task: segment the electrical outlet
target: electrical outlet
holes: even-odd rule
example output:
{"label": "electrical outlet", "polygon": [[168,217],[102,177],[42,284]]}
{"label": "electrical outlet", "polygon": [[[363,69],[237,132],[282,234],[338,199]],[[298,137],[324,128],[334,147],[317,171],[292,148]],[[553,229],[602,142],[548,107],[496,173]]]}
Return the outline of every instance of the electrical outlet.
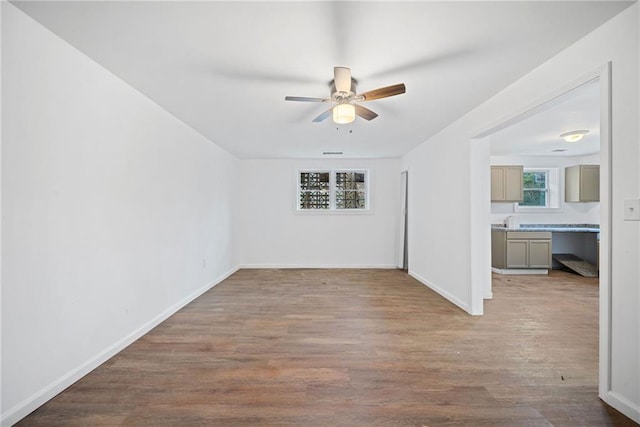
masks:
{"label": "electrical outlet", "polygon": [[624,221],[640,221],[640,199],[628,199],[624,201]]}

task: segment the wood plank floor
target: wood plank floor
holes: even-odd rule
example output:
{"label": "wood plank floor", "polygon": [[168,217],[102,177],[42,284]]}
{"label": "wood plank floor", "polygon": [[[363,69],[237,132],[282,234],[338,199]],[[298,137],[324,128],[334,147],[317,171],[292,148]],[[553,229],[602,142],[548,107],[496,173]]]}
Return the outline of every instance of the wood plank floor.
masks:
{"label": "wood plank floor", "polygon": [[485,316],[471,317],[402,272],[395,270],[240,270],[23,420],[19,426],[73,426],[120,425],[187,426],[194,425],[247,426],[429,426],[452,425],[485,426],[571,426],[636,425],[597,399],[598,281],[555,270],[550,276],[494,276],[494,300],[485,302]]}

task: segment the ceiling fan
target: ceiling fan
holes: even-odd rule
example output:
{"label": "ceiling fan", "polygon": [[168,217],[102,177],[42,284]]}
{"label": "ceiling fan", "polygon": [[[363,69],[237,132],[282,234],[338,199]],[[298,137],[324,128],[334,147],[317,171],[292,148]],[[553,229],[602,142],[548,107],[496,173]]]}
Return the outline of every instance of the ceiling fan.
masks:
{"label": "ceiling fan", "polygon": [[356,89],[357,81],[352,78],[350,68],[346,67],[334,67],[334,79],[330,82],[331,98],[318,98],[308,97],[286,96],[284,100],[291,101],[316,102],[334,103],[335,105],[315,118],[312,122],[322,122],[332,115],[334,123],[343,124],[347,124],[354,121],[356,115],[368,121],[376,118],[378,114],[358,104],[360,102],[373,100],[397,95],[405,93],[406,89],[403,83],[376,89],[359,94],[356,94]]}

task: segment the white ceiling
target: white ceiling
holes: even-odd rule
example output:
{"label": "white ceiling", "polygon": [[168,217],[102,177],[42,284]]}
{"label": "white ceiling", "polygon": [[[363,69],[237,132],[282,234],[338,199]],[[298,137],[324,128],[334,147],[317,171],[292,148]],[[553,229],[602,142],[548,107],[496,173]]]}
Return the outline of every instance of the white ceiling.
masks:
{"label": "white ceiling", "polygon": [[[343,151],[345,157],[399,157],[628,6],[631,2],[606,1],[472,2],[449,1],[441,2],[304,2],[68,1],[13,1],[16,6],[214,142],[241,158],[322,157],[322,151]],[[366,106],[381,115],[370,123],[358,118],[350,125],[310,122],[328,105],[284,101],[285,95],[327,97],[333,68],[337,64],[351,67],[360,92],[402,82],[407,86],[407,94],[368,102]]]}
{"label": "white ceiling", "polygon": [[[600,153],[600,83],[596,80],[579,87],[547,103],[537,113],[518,122],[490,136],[491,155],[498,156],[582,156]],[[590,132],[579,142],[569,143],[560,138],[560,134],[577,130],[586,130]],[[554,150],[566,150],[561,152],[554,152]]]}

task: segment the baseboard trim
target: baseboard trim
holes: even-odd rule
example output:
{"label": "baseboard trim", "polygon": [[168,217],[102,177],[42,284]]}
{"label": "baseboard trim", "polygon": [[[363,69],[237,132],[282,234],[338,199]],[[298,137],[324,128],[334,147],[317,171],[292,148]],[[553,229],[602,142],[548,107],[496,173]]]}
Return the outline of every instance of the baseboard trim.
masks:
{"label": "baseboard trim", "polygon": [[492,272],[503,275],[548,275],[548,269],[500,269],[492,267]]}
{"label": "baseboard trim", "polygon": [[245,264],[240,266],[240,269],[397,269],[398,267],[394,264],[365,264],[361,265],[343,264]]}
{"label": "baseboard trim", "polygon": [[185,306],[239,270],[239,267],[234,267],[213,281],[208,283],[190,294],[123,338],[94,356],[78,367],[69,372],[2,414],[0,425],[4,427],[13,425],[71,385],[121,351]]}
{"label": "baseboard trim", "polygon": [[408,273],[409,275],[440,295],[469,314],[473,314],[469,305],[460,300],[460,299],[422,277],[415,272],[409,271]]}
{"label": "baseboard trim", "polygon": [[605,395],[601,397],[603,401],[640,425],[640,405],[635,404],[622,396],[612,391],[608,391]]}

